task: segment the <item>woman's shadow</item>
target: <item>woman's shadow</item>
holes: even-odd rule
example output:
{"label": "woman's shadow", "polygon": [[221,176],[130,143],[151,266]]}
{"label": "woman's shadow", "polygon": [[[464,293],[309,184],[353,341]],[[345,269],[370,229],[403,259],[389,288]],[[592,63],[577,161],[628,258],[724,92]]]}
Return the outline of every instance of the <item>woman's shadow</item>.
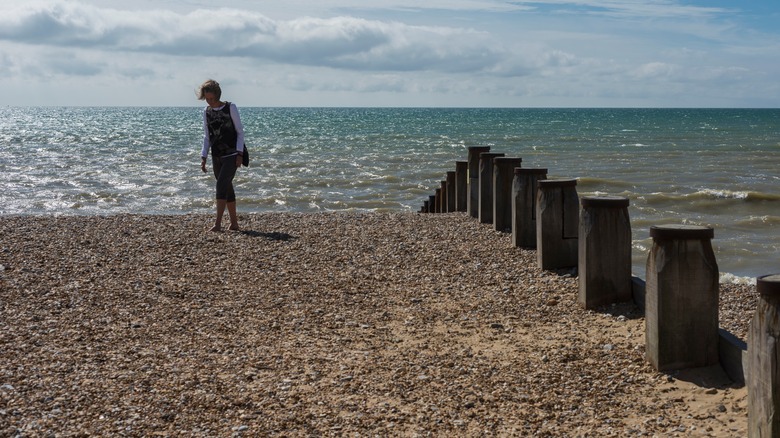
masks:
{"label": "woman's shadow", "polygon": [[288,241],[297,238],[287,233],[275,232],[262,232],[251,230],[241,230],[240,233],[249,237],[262,238],[269,240],[278,241]]}

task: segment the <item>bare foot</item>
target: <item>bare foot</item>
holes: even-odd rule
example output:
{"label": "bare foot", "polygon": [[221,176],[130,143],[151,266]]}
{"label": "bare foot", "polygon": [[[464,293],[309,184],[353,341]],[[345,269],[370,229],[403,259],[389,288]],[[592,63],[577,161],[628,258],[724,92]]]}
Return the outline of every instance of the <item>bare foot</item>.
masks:
{"label": "bare foot", "polygon": [[215,225],[208,231],[215,232],[220,232],[221,230],[221,226],[217,225]]}
{"label": "bare foot", "polygon": [[231,224],[231,227],[230,225],[229,230],[234,231],[239,231],[240,229],[238,225],[236,224]]}

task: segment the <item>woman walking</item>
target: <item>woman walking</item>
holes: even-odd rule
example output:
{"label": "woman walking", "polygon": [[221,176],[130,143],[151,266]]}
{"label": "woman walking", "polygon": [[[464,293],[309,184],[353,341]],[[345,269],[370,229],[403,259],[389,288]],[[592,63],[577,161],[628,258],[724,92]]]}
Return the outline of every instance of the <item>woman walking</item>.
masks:
{"label": "woman walking", "polygon": [[236,198],[232,181],[238,168],[242,165],[242,159],[244,152],[244,131],[237,108],[234,103],[221,101],[221,89],[219,83],[211,79],[206,81],[200,86],[198,96],[199,100],[205,100],[207,104],[203,114],[204,134],[204,140],[201,155],[201,170],[206,173],[206,167],[207,155],[211,149],[213,170],[216,179],[216,219],[211,231],[221,231],[221,223],[224,212],[227,207],[230,220],[230,230],[239,230],[236,208]]}

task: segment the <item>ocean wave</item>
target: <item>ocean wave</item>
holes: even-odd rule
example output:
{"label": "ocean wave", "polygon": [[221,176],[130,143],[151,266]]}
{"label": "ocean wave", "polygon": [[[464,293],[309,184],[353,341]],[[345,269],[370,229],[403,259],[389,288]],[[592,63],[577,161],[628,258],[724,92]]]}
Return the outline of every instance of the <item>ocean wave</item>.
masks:
{"label": "ocean wave", "polygon": [[756,285],[756,277],[751,277],[739,276],[729,273],[721,273],[719,277],[719,283],[724,284],[750,285]]}
{"label": "ocean wave", "polygon": [[751,216],[736,220],[735,224],[739,226],[765,226],[780,225],[780,216],[766,215],[761,216]]}
{"label": "ocean wave", "polygon": [[749,201],[780,201],[780,195],[776,194],[751,191],[740,191],[709,189],[705,189],[693,194],[695,195],[699,195],[710,198],[723,199],[735,199]]}
{"label": "ocean wave", "polygon": [[684,194],[661,192],[655,192],[643,197],[649,204],[666,203],[671,201],[688,202],[720,200],[731,200],[749,202],[775,202],[780,201],[780,194],[752,191],[746,191],[722,189],[704,189],[691,193]]}

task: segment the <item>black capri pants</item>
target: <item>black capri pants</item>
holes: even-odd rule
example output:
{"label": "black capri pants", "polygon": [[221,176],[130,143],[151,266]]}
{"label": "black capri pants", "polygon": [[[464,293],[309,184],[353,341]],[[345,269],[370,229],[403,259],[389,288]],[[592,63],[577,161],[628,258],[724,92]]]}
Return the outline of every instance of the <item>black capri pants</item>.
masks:
{"label": "black capri pants", "polygon": [[216,200],[225,200],[228,202],[235,202],[236,198],[232,181],[237,170],[236,163],[236,155],[230,155],[232,156],[212,157],[213,171],[216,178]]}

